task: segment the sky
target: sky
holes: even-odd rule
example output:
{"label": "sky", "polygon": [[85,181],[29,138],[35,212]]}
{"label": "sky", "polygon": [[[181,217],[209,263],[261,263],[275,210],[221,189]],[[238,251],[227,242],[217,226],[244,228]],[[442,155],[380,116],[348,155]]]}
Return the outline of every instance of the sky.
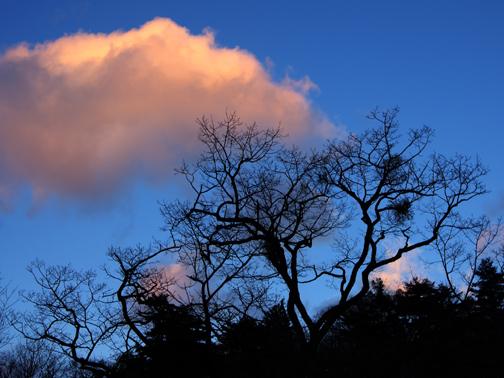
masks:
{"label": "sky", "polygon": [[[184,160],[194,161],[199,154],[196,119],[205,115],[219,121],[227,111],[236,111],[244,121],[271,128],[280,124],[290,136],[289,143],[321,147],[325,139],[363,131],[373,125],[364,116],[377,105],[383,109],[400,106],[399,120],[404,130],[428,125],[436,131],[433,148],[444,155],[460,154],[478,156],[491,170],[484,182],[491,193],[463,209],[464,214],[487,215],[494,220],[504,212],[504,182],[502,110],[504,106],[504,28],[501,21],[504,10],[503,1],[332,1],[215,1],[68,1],[21,0],[0,2],[0,274],[15,287],[30,289],[34,284],[25,267],[37,257],[50,265],[71,263],[79,269],[95,268],[106,262],[105,253],[110,246],[122,247],[148,243],[162,236],[158,201],[184,197],[188,191],[174,171]],[[422,266],[411,257],[393,268],[403,273]]]}

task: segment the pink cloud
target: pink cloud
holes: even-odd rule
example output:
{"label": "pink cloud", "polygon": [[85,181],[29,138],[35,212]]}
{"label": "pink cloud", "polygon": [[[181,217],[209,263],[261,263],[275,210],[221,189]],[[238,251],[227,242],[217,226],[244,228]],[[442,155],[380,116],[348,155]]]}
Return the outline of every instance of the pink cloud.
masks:
{"label": "pink cloud", "polygon": [[217,46],[211,30],[195,36],[169,19],[157,18],[136,29],[105,34],[77,33],[30,47],[23,44],[9,50],[0,58],[0,200],[5,208],[19,186],[30,187],[35,203],[54,195],[71,199],[96,198],[110,195],[140,179],[153,186],[172,178],[173,168],[179,166],[182,157],[189,158],[197,155],[196,118],[206,114],[220,120],[225,111],[236,111],[244,121],[257,123],[263,127],[282,125],[293,138],[292,142],[310,137],[327,138],[337,130],[324,115],[313,110],[305,93],[316,86],[307,78],[297,81],[287,78],[281,83],[273,82],[266,68],[249,52],[238,48],[230,49]]}
{"label": "pink cloud", "polygon": [[[428,272],[423,265],[419,257],[422,252],[422,249],[417,249],[403,255],[401,258],[394,262],[385,266],[380,270],[373,273],[373,278],[381,278],[385,284],[394,290],[402,286],[403,283],[411,279],[412,275],[417,275],[423,278],[426,277]],[[395,254],[398,248],[402,246],[405,240],[401,239],[399,240],[387,240],[383,242],[383,246],[386,250],[386,256],[389,257]]]}
{"label": "pink cloud", "polygon": [[161,269],[167,281],[171,281],[174,283],[168,287],[171,294],[175,299],[175,301],[179,301],[184,302],[187,298],[187,293],[185,290],[185,288],[190,286],[192,282],[187,276],[190,275],[190,271],[183,264],[179,263],[174,263],[176,264],[163,265]]}

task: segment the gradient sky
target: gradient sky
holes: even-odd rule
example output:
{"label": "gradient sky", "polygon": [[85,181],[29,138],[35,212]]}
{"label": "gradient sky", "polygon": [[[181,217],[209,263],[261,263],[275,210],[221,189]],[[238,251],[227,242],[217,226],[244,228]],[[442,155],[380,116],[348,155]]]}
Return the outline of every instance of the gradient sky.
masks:
{"label": "gradient sky", "polygon": [[[37,257],[51,264],[71,263],[78,268],[92,268],[104,264],[107,247],[150,243],[153,237],[162,238],[157,201],[184,195],[184,187],[172,171],[184,159],[192,160],[199,154],[195,119],[205,114],[220,119],[226,110],[237,111],[244,121],[272,127],[280,123],[291,136],[290,144],[321,145],[326,138],[364,130],[373,125],[364,117],[372,107],[400,107],[399,121],[405,130],[427,125],[437,130],[433,148],[443,154],[477,155],[492,169],[485,181],[492,193],[464,208],[464,214],[488,214],[493,220],[504,213],[503,152],[504,66],[504,1],[336,1],[330,2],[304,1],[114,1],[30,1],[0,2],[0,271],[3,277],[20,288],[32,288],[26,266]],[[420,266],[411,261],[400,266],[401,271]]]}

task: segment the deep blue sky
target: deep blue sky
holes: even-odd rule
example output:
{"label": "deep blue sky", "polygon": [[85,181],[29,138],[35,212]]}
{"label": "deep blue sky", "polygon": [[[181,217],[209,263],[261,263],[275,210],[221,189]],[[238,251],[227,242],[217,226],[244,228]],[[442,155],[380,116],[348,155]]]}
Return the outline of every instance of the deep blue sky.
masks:
{"label": "deep blue sky", "polygon": [[[109,34],[119,29],[126,32],[158,17],[168,18],[197,36],[206,28],[213,30],[218,47],[231,48],[237,47],[250,53],[271,73],[273,83],[280,83],[287,76],[298,81],[307,76],[318,88],[307,95],[309,106],[338,128],[345,127],[348,132],[360,132],[371,125],[364,115],[378,104],[383,108],[401,106],[400,121],[405,128],[417,128],[425,124],[436,129],[435,150],[448,155],[457,153],[478,156],[492,169],[485,182],[492,193],[465,210],[476,215],[485,213],[494,218],[504,213],[503,154],[501,145],[504,138],[502,110],[504,105],[504,28],[502,24],[504,1],[340,1],[328,2],[306,1],[141,1],[20,1],[2,1],[0,8],[0,50],[3,54],[24,41],[31,46],[57,40],[77,32]],[[25,268],[36,256],[52,264],[72,263],[83,268],[95,267],[104,263],[106,250],[109,245],[123,246],[149,242],[152,236],[162,237],[158,229],[162,224],[156,201],[183,194],[171,178],[154,184],[142,176],[128,176],[123,188],[108,193],[109,197],[65,196],[59,186],[48,199],[34,207],[32,178],[24,172],[22,184],[10,186],[17,192],[11,204],[5,202],[0,217],[0,273],[20,288],[31,287]],[[8,181],[18,173],[10,163],[0,164],[0,178]],[[0,87],[17,89],[24,68],[19,68],[20,76],[8,82],[10,76],[4,73]],[[193,103],[190,123],[208,110]],[[17,103],[0,96],[0,118],[3,106],[11,108]],[[29,171],[44,181],[43,172]],[[30,151],[20,151],[18,158],[22,160]],[[0,128],[5,127],[1,118]]]}

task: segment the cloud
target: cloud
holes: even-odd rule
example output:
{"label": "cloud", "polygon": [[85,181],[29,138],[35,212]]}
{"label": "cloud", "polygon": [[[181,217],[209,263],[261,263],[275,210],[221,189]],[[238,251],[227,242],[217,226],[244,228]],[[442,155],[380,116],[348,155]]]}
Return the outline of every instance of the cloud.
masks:
{"label": "cloud", "polygon": [[187,293],[185,288],[190,286],[192,282],[188,277],[190,273],[187,268],[183,264],[179,263],[164,265],[162,268],[163,273],[167,281],[172,281],[173,283],[169,289],[172,295],[177,298],[177,300],[183,301],[187,299]]}
{"label": "cloud", "polygon": [[211,30],[195,36],[169,19],[157,18],[136,29],[105,34],[90,34],[81,32],[31,47],[22,44],[7,51],[0,59],[0,210],[8,208],[19,188],[29,188],[35,203],[54,196],[79,200],[90,198],[105,198],[131,186],[139,179],[153,186],[172,178],[173,168],[180,165],[181,158],[197,157],[196,118],[206,114],[220,120],[226,111],[236,111],[244,121],[257,123],[262,126],[277,126],[280,121],[287,132],[297,141],[310,137],[328,137],[337,130],[323,114],[314,110],[306,93],[316,86],[307,78],[296,81],[287,77],[282,83],[274,82],[265,67],[249,52],[237,48],[231,49],[218,46]]}
{"label": "cloud", "polygon": [[[373,273],[372,278],[381,278],[385,284],[395,290],[396,289],[402,286],[403,283],[411,279],[412,275],[417,275],[421,277],[427,277],[428,273],[422,263],[420,257],[423,251],[421,249],[417,249],[402,255],[402,257],[394,262],[387,265],[382,269]],[[398,248],[402,247],[404,244],[404,238],[400,238],[397,240],[386,240],[382,243],[384,248],[386,249],[386,256],[389,257],[395,254]]]}

